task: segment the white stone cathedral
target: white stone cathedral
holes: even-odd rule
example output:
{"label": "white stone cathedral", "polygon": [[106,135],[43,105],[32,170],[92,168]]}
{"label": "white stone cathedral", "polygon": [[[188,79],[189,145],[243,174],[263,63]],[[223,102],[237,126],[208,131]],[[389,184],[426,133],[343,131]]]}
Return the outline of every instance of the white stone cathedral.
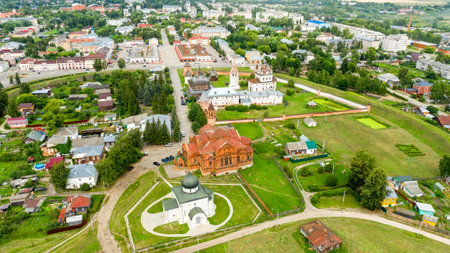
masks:
{"label": "white stone cathedral", "polygon": [[240,89],[239,82],[239,74],[238,69],[235,63],[235,61],[233,61],[233,64],[230,73],[230,77],[229,88],[233,89],[238,90]]}

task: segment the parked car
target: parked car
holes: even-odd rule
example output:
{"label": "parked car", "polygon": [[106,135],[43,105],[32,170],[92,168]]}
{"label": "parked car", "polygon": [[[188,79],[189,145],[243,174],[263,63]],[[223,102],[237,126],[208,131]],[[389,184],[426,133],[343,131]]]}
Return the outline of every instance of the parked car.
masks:
{"label": "parked car", "polygon": [[165,147],[172,147],[174,145],[172,143],[169,143],[165,144]]}
{"label": "parked car", "polygon": [[48,190],[44,187],[39,187],[35,189],[35,192],[40,191],[44,191]]}
{"label": "parked car", "polygon": [[181,131],[182,138],[183,137],[187,136],[186,135],[184,131]]}
{"label": "parked car", "polygon": [[174,156],[170,155],[169,158],[172,160],[174,160]]}
{"label": "parked car", "polygon": [[148,156],[150,154],[147,152],[143,152],[144,156]]}
{"label": "parked car", "polygon": [[164,163],[167,163],[168,161],[164,158],[160,160]]}
{"label": "parked car", "polygon": [[160,166],[160,163],[159,163],[155,161],[155,162],[152,163],[156,166]]}

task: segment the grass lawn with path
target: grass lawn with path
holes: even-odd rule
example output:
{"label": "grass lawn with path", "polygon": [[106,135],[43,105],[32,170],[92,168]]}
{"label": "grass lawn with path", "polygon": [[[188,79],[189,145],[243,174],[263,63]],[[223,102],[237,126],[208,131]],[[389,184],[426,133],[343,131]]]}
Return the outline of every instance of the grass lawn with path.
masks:
{"label": "grass lawn with path", "polygon": [[233,124],[234,127],[242,137],[243,136],[250,138],[252,140],[258,139],[262,137],[263,137],[263,131],[260,126],[259,123],[255,122],[251,123],[247,123],[237,124]]}
{"label": "grass lawn with path", "polygon": [[301,203],[301,199],[297,195],[295,191],[272,159],[261,159],[258,154],[254,153],[253,162],[254,162],[253,166],[244,170],[240,171],[242,175],[262,200],[273,213],[277,213],[294,209],[299,208]]}
{"label": "grass lawn with path", "polygon": [[217,195],[214,195],[214,204],[216,205],[215,214],[214,216],[208,218],[210,224],[214,225],[218,225],[222,223],[228,216],[230,211],[230,207],[228,205],[227,201],[223,198]]}
{"label": "grass lawn with path", "polygon": [[159,233],[168,234],[184,234],[188,232],[189,230],[189,228],[187,224],[180,224],[176,221],[170,223],[161,225],[154,228],[154,231]]}
{"label": "grass lawn with path", "polygon": [[128,235],[124,218],[124,216],[129,209],[149,190],[156,181],[158,177],[156,173],[151,171],[140,177],[126,189],[120,197],[115,206],[110,219],[109,227],[111,231],[115,238],[115,240],[119,242],[122,252],[128,252],[125,240],[122,238],[124,237],[128,238]]}
{"label": "grass lawn with path", "polygon": [[93,226],[87,229],[83,232],[62,246],[56,249],[54,252],[63,253],[69,253],[90,252],[102,252],[102,249],[100,243],[97,238],[97,233],[98,229],[97,222]]}
{"label": "grass lawn with path", "polygon": [[[321,218],[320,220],[343,240],[343,244],[338,252],[417,252],[417,248],[422,252],[448,252],[448,245],[439,242],[413,233],[382,224],[370,221],[348,218]],[[301,225],[311,221],[312,220],[305,220],[267,229],[260,232],[227,242],[201,251],[205,253],[238,252],[242,252],[242,248],[247,252],[313,252],[306,239],[299,231]]]}
{"label": "grass lawn with path", "polygon": [[[236,225],[244,224],[252,222],[257,215],[259,211],[242,187],[239,185],[204,185],[208,188],[227,197],[231,201],[233,208],[233,216],[222,228],[235,226]],[[225,212],[219,210],[220,206],[225,206],[228,211],[228,205],[226,201],[222,198],[215,195],[216,211],[216,215],[212,217],[212,219],[216,219],[215,216],[220,212],[221,219],[217,219],[214,224],[219,224],[228,217],[229,211]],[[213,223],[209,217],[209,219],[212,225]]]}

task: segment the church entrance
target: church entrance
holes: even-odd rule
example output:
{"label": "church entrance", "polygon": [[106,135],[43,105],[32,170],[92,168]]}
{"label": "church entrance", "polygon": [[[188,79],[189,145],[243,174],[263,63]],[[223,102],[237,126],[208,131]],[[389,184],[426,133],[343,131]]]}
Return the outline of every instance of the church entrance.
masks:
{"label": "church entrance", "polygon": [[201,224],[201,217],[197,217],[196,220],[196,224]]}

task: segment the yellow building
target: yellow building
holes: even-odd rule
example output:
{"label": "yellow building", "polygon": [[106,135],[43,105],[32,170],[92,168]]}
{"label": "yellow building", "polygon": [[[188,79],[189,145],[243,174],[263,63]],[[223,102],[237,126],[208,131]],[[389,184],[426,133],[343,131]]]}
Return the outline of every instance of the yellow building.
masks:
{"label": "yellow building", "polygon": [[395,206],[397,203],[397,195],[394,190],[387,186],[386,187],[386,195],[384,199],[381,203],[382,206],[384,207],[388,207]]}
{"label": "yellow building", "polygon": [[436,224],[438,220],[438,217],[433,216],[425,214],[424,214],[422,218],[422,222],[425,224],[426,224],[430,225],[434,227]]}

